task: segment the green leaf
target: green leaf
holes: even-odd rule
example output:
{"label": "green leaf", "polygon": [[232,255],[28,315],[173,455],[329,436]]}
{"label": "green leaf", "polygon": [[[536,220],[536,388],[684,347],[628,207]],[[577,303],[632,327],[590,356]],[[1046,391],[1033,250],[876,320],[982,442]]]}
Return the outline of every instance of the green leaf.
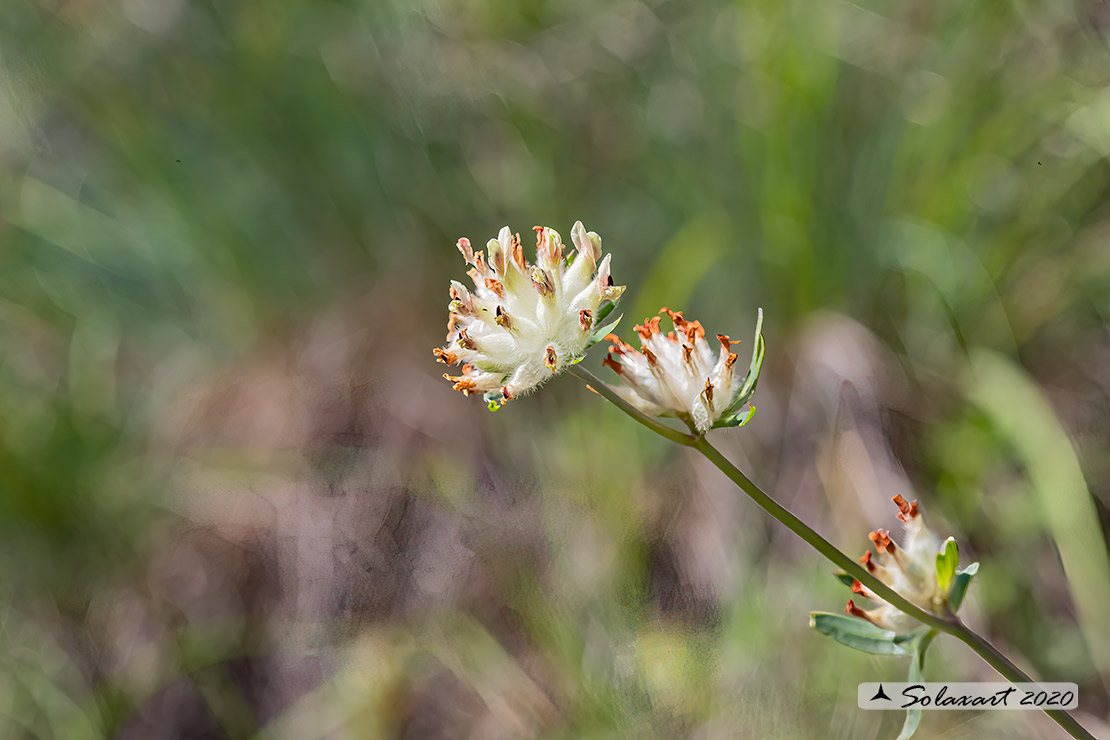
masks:
{"label": "green leaf", "polygon": [[835,574],[836,578],[842,583],[850,588],[854,583],[856,579],[852,576],[846,573],[841,572]]}
{"label": "green leaf", "polygon": [[597,314],[594,318],[594,325],[596,326],[605,320],[612,312],[616,306],[616,301],[606,301],[598,310]]}
{"label": "green leaf", "polygon": [[893,655],[898,656],[911,654],[903,644],[907,638],[892,631],[882,629],[862,619],[844,614],[838,614],[819,612],[812,612],[810,616],[810,626],[817,631],[830,637],[842,644],[860,651],[878,655]]}
{"label": "green leaf", "polygon": [[503,394],[498,392],[496,393],[485,393],[483,399],[487,404],[487,408],[492,412],[496,412],[505,404],[506,400]]}
{"label": "green leaf", "polygon": [[747,408],[740,413],[720,419],[713,425],[713,428],[736,427],[741,427],[748,423],[755,414],[756,408],[753,404],[749,404]]}
{"label": "green leaf", "polygon": [[936,555],[936,567],[938,583],[941,591],[948,592],[951,586],[952,580],[955,576],[958,563],[958,550],[954,538],[950,537],[945,541],[943,550]]}
{"label": "green leaf", "polygon": [[[721,416],[726,419],[735,415],[738,410],[751,399],[754,394],[761,370],[765,352],[765,343],[762,334],[763,313],[761,307],[758,311],[753,352],[750,367],[743,383]],[[740,426],[752,417],[752,410],[742,422],[735,424],[718,424],[718,426]]]}
{"label": "green leaf", "polygon": [[[908,683],[919,683],[923,681],[923,671],[926,650],[937,633],[935,630],[930,630],[919,638],[914,647],[914,655],[909,668]],[[922,711],[918,706],[907,710],[905,721],[897,740],[909,740],[916,731],[922,718]]]}
{"label": "green leaf", "polygon": [[973,563],[965,569],[957,573],[952,586],[948,594],[948,606],[950,611],[954,613],[958,610],[966,594],[967,589],[973,576],[978,572],[979,563]]}
{"label": "green leaf", "polygon": [[[620,314],[616,319],[603,326],[594,330],[586,346],[586,350],[601,341],[618,325],[624,314]],[[595,327],[599,323],[600,319],[595,321]]]}

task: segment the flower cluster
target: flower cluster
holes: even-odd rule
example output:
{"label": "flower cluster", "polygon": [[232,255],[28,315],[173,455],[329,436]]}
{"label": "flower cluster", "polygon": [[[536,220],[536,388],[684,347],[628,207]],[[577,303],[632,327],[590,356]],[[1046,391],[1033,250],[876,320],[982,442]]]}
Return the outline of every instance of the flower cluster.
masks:
{"label": "flower cluster", "polygon": [[454,280],[451,284],[447,344],[433,351],[441,363],[462,365],[459,376],[444,375],[454,388],[466,394],[483,393],[492,410],[515,397],[528,392],[582,358],[585,349],[613,326],[597,329],[625,288],[614,284],[610,272],[610,255],[601,258],[601,238],[578,222],[571,229],[571,239],[577,251],[567,254],[559,233],[550,228],[537,226],[536,264],[526,262],[519,237],[506,226],[487,245],[488,256],[474,250],[466,237],[456,243],[466,262],[473,266],[468,272],[475,285],[473,292]]}
{"label": "flower cluster", "polygon": [[[738,354],[733,351],[733,342],[727,335],[716,334],[720,349],[715,353],[700,322],[686,320],[681,313],[664,308],[655,316],[635,327],[643,346],[638,351],[615,335],[609,335],[610,353],[604,363],[619,375],[623,384],[612,388],[637,409],[651,416],[676,416],[690,423],[701,433],[717,427],[744,425],[754,412],[754,405],[744,409],[754,393],[763,357],[763,342],[761,334],[762,311],[757,322],[755,343],[751,365],[745,374],[737,368]],[[663,334],[659,326],[663,313],[669,317],[675,330]]]}
{"label": "flower cluster", "polygon": [[[899,509],[898,517],[904,523],[905,533],[904,545],[900,547],[891,539],[889,531],[875,530],[869,534],[878,556],[868,550],[860,560],[868,571],[889,587],[924,610],[940,615],[957,609],[970,578],[978,568],[975,564],[961,573],[956,572],[957,558],[955,542],[950,538],[942,545],[937,536],[925,524],[916,501],[908,503],[901,495],[892,498]],[[861,609],[851,599],[848,603],[847,613],[866,620],[884,629],[905,633],[921,627],[921,623],[873,594],[857,580],[852,580],[852,592],[879,603],[878,607],[868,610]]]}

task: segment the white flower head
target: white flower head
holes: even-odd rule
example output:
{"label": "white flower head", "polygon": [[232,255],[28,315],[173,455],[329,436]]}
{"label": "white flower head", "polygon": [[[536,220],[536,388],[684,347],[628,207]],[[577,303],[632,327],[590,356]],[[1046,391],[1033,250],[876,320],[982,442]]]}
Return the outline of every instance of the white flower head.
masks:
{"label": "white flower head", "polygon": [[[925,524],[916,501],[908,503],[899,494],[892,499],[899,508],[898,518],[904,523],[905,533],[904,545],[900,547],[890,538],[889,531],[875,530],[869,536],[875,546],[877,558],[868,550],[860,560],[869,571],[886,585],[924,610],[942,616],[950,604],[954,612],[958,607],[967,582],[960,587],[958,597],[953,587],[960,579],[956,569],[956,548],[953,540],[945,541],[943,549],[939,539]],[[888,630],[904,633],[921,627],[921,623],[875,595],[856,580],[852,582],[852,591],[879,604],[876,608],[864,611],[849,599],[847,612]],[[977,564],[963,571],[967,580],[977,571]]]}
{"label": "white flower head", "polygon": [[[606,338],[613,343],[605,363],[619,375],[623,384],[612,389],[638,409],[652,416],[676,416],[688,421],[701,433],[717,427],[744,425],[754,413],[754,406],[745,407],[754,393],[763,358],[764,346],[761,333],[762,313],[760,309],[751,364],[746,375],[736,365],[739,355],[731,350],[733,343],[727,335],[718,334],[719,350],[715,352],[700,322],[685,320],[682,314],[663,307],[658,315],[635,327],[642,343],[639,352],[613,334]],[[660,327],[661,314],[667,314],[675,330],[663,335]]]}
{"label": "white flower head", "polygon": [[518,233],[514,235],[507,225],[487,245],[488,257],[473,250],[468,239],[462,237],[456,245],[471,268],[468,272],[475,285],[473,292],[454,280],[451,284],[447,345],[433,351],[442,363],[463,365],[459,376],[443,375],[463,394],[484,393],[491,409],[530,391],[582,358],[584,352],[596,339],[597,328],[626,288],[614,285],[610,272],[610,254],[601,259],[601,238],[576,221],[570,233],[576,251],[567,254],[558,231],[537,225],[536,264],[526,262]]}

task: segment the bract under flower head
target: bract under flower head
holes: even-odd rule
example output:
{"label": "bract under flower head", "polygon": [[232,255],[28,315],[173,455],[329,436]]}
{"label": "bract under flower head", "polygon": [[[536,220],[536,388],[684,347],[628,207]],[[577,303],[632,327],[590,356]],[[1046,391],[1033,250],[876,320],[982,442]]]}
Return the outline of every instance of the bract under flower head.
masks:
{"label": "bract under flower head", "polygon": [[595,331],[626,287],[614,285],[610,272],[610,254],[601,259],[601,238],[576,221],[570,235],[577,251],[567,254],[558,231],[537,225],[536,264],[526,262],[518,233],[514,235],[506,225],[487,245],[488,256],[473,250],[468,238],[459,239],[457,246],[471,268],[468,272],[475,285],[473,292],[454,280],[451,284],[447,345],[433,351],[442,363],[462,365],[459,376],[443,375],[456,389],[466,394],[484,392],[492,410],[517,396],[528,392],[582,358],[584,350],[596,339]]}
{"label": "bract under flower head", "polygon": [[[938,554],[942,553],[940,540],[925,524],[916,502],[909,503],[900,495],[892,498],[899,508],[898,518],[904,523],[905,531],[904,545],[900,547],[890,538],[889,531],[875,530],[869,535],[876,549],[877,557],[868,550],[860,560],[868,570],[886,585],[924,610],[940,615],[945,613],[950,594],[949,583],[942,583],[938,571]],[[880,603],[875,609],[863,610],[850,599],[847,609],[848,613],[867,620],[882,628],[903,633],[922,627],[920,622],[879,598],[856,580],[852,583],[852,592]],[[950,569],[954,572],[956,563],[952,561]],[[955,548],[952,542],[952,552],[955,557]]]}
{"label": "bract under flower head", "polygon": [[745,375],[736,366],[739,357],[732,349],[733,342],[727,335],[715,335],[720,347],[716,355],[700,322],[686,320],[681,313],[664,308],[658,313],[667,315],[673,324],[674,331],[663,334],[660,328],[660,316],[651,317],[635,328],[643,345],[639,351],[612,334],[605,338],[613,343],[605,363],[620,376],[623,384],[612,389],[634,406],[648,415],[661,416],[677,416],[692,422],[700,433],[717,427],[744,425],[755,411],[753,406],[743,409],[754,393],[762,362],[764,347],[761,331],[762,313],[760,309],[752,360]]}

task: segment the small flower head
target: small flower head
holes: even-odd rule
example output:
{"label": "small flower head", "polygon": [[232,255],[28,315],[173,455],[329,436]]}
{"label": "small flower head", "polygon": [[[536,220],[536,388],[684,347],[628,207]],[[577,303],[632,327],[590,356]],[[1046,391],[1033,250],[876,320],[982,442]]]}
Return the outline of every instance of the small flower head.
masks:
{"label": "small flower head", "polygon": [[[706,333],[700,322],[686,320],[682,313],[663,308],[658,315],[635,327],[641,343],[639,351],[612,334],[605,338],[613,343],[604,363],[619,375],[623,384],[612,388],[635,407],[647,414],[657,416],[677,416],[691,423],[702,433],[716,427],[742,425],[751,417],[755,407],[740,411],[753,395],[761,366],[764,348],[761,332],[762,314],[760,310],[752,361],[745,374],[729,336],[718,334],[715,342],[706,338]],[[660,330],[661,314],[667,314],[675,329],[665,334]]]}
{"label": "small flower head", "polygon": [[[909,503],[900,495],[892,498],[899,509],[898,517],[904,524],[905,536],[903,546],[898,546],[891,538],[888,531],[876,530],[869,534],[877,555],[868,550],[860,560],[865,568],[885,584],[922,609],[940,615],[957,609],[970,578],[978,568],[975,564],[961,573],[956,572],[957,558],[955,542],[951,538],[942,545],[938,538],[925,524],[916,502]],[[852,592],[877,602],[879,606],[869,610],[862,609],[849,599],[847,610],[849,614],[862,618],[884,629],[905,633],[921,627],[920,622],[877,597],[856,580],[851,585]]]}
{"label": "small flower head", "polygon": [[595,340],[596,327],[626,288],[614,285],[610,272],[610,255],[601,256],[601,238],[577,221],[570,232],[576,251],[568,253],[555,229],[536,226],[536,264],[527,263],[519,237],[506,226],[486,244],[488,255],[473,250],[468,239],[460,239],[457,245],[467,264],[475,287],[472,291],[456,281],[451,282],[447,345],[432,351],[442,363],[462,365],[458,376],[444,375],[454,388],[466,394],[483,393],[492,408],[530,391],[582,358],[585,349]]}

